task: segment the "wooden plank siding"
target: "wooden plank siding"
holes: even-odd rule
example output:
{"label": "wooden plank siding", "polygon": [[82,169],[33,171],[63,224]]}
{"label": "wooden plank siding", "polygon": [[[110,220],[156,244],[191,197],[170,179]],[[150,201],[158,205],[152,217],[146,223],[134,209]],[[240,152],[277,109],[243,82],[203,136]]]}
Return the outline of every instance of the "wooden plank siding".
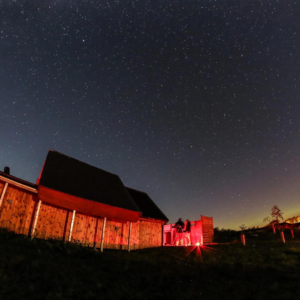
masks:
{"label": "wooden plank siding", "polygon": [[77,243],[81,244],[85,246],[94,247],[95,234],[97,219],[96,217],[87,215],[80,213],[76,212],[73,228],[73,231],[71,241]]}
{"label": "wooden plank siding", "polygon": [[65,209],[49,204],[42,202],[39,214],[35,231],[35,237],[42,239],[51,239],[66,240],[67,234],[67,227],[69,219],[68,216],[69,211]]}
{"label": "wooden plank siding", "polygon": [[1,182],[0,180],[0,197],[1,197],[3,189],[4,189],[5,182]]}
{"label": "wooden plank siding", "polygon": [[[136,250],[140,249],[141,244],[139,239],[140,225],[140,221],[139,221],[135,223],[132,223],[131,229],[130,246],[130,250]],[[125,223],[124,222],[122,229],[122,240],[121,245],[122,243],[122,248],[120,249],[127,250],[128,250],[128,246],[129,230],[129,222]]]}
{"label": "wooden plank siding", "polygon": [[[29,234],[31,225],[33,211],[34,211],[36,200],[36,195],[20,188],[16,186],[9,184],[5,193],[2,204],[0,208],[0,227],[13,231],[17,233],[25,234]],[[0,181],[0,187],[1,195],[5,183]]]}
{"label": "wooden plank siding", "polygon": [[[36,193],[32,192],[21,187],[9,183],[0,208],[0,227],[22,234],[29,235],[30,233],[38,202]],[[69,209],[64,208],[51,204],[42,201],[34,233],[34,237],[42,239],[55,239],[67,241],[69,236],[73,211]],[[89,247],[93,247],[100,248],[103,223],[104,218],[84,214],[76,211],[71,241]],[[132,224],[131,230],[130,249],[135,250],[162,246],[161,236],[162,232],[162,226],[160,222],[155,222],[140,220]],[[113,249],[128,250],[129,222],[124,222],[107,219],[104,238],[103,249]],[[0,196],[6,183],[0,180]]]}
{"label": "wooden plank siding", "polygon": [[107,220],[105,230],[104,240],[104,244],[103,248],[112,249],[121,249],[121,245],[120,245],[122,233],[122,229],[123,227],[121,222],[119,222]]}
{"label": "wooden plank siding", "polygon": [[[103,223],[103,219],[78,213],[77,212],[75,219],[72,237],[72,242],[79,243],[86,246],[100,248]],[[158,247],[162,245],[161,239],[162,229],[162,223],[139,221],[135,223],[132,223],[130,245],[132,250],[142,249],[152,247]],[[103,249],[113,249],[128,250],[129,222],[125,223],[112,220],[107,220],[104,233],[104,240]]]}
{"label": "wooden plank siding", "polygon": [[162,245],[162,224],[157,222],[141,221],[140,220],[139,233],[139,249],[151,248],[152,247],[158,247]]}
{"label": "wooden plank siding", "polygon": [[214,242],[213,241],[214,237],[213,222],[213,218],[209,217],[201,216],[202,223],[203,239],[203,243],[205,244]]}

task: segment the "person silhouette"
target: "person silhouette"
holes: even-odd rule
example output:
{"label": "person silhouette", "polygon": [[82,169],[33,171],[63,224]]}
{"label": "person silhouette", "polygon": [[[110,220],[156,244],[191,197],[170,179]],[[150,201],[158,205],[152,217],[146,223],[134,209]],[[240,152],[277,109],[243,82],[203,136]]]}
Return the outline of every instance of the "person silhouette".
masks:
{"label": "person silhouette", "polygon": [[179,218],[177,222],[174,224],[173,228],[176,228],[176,235],[174,240],[174,244],[176,243],[177,247],[179,243],[183,243],[183,232],[184,224],[181,218]]}
{"label": "person silhouette", "polygon": [[191,245],[190,233],[191,231],[191,223],[188,218],[185,223],[184,231],[185,235],[185,245]]}

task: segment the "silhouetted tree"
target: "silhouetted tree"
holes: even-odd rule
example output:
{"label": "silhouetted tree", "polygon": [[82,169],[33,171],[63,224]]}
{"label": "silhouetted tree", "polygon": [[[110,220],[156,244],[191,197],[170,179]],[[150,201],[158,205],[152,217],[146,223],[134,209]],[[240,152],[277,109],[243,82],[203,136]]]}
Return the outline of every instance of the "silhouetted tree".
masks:
{"label": "silhouetted tree", "polygon": [[246,224],[242,224],[242,225],[238,227],[241,228],[241,231],[244,232],[244,230],[248,227],[244,225]]}
{"label": "silhouetted tree", "polygon": [[[277,205],[274,205],[271,209],[271,211],[270,216],[266,217],[263,221],[266,222],[270,222],[274,226],[274,222],[277,226],[278,229],[279,225],[279,219],[282,219],[283,221],[283,214]],[[271,219],[270,217],[271,215]],[[274,231],[274,227],[273,228]],[[275,231],[274,232],[275,234]]]}

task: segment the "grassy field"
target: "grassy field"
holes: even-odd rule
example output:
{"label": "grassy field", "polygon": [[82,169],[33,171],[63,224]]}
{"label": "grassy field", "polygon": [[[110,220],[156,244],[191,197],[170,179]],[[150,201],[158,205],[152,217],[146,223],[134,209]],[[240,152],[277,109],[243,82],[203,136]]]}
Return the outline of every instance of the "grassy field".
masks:
{"label": "grassy field", "polygon": [[24,236],[15,234],[1,230],[0,235],[0,299],[183,299],[297,299],[300,295],[300,234],[296,231],[295,240],[291,240],[289,232],[286,232],[286,244],[282,243],[278,234],[258,232],[246,235],[246,246],[242,246],[237,240],[240,236],[235,232],[219,232],[216,237],[216,242],[225,243],[201,248],[201,257],[199,249],[191,247],[165,247],[131,252],[106,250],[102,253],[93,249],[71,244],[66,244],[56,241],[31,240]]}

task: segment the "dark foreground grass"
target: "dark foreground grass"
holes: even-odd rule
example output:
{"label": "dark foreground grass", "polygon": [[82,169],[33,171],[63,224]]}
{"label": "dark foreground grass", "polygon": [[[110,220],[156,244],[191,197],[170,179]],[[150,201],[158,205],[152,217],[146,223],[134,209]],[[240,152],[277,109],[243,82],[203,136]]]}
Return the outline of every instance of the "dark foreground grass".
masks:
{"label": "dark foreground grass", "polygon": [[292,240],[287,237],[287,244],[281,243],[279,236],[268,234],[256,236],[250,236],[245,247],[238,243],[217,245],[201,248],[202,258],[196,248],[189,254],[193,248],[167,247],[137,251],[129,253],[124,251],[105,251],[101,253],[90,248],[53,241],[31,240],[23,236],[1,230],[0,235],[0,299],[223,299],[297,299],[300,295],[300,239]]}

